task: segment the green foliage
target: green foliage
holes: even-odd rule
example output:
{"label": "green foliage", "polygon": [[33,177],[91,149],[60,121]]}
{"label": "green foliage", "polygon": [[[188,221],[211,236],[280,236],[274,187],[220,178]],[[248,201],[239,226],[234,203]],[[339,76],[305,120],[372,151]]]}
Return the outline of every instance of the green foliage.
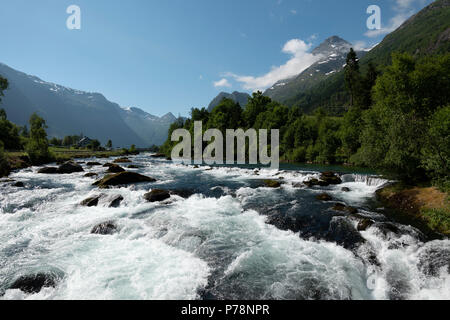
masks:
{"label": "green foliage", "polygon": [[421,165],[423,161],[423,150],[427,143],[429,122],[428,120],[439,107],[450,102],[450,83],[447,76],[450,71],[450,54],[417,61],[411,56],[407,54],[394,54],[392,64],[377,81],[374,90],[374,96],[375,106],[363,114],[364,126],[361,136],[361,147],[356,158],[361,164],[382,169],[395,173],[400,179],[415,182],[426,179],[425,172]]}
{"label": "green foliage", "polygon": [[55,137],[54,136],[51,140],[50,138],[49,144],[54,146],[58,146],[58,147],[62,146],[63,140],[61,139],[59,139]]}
{"label": "green foliage", "polygon": [[44,119],[43,119],[36,114],[33,114],[30,118],[29,122],[30,126],[30,137],[25,149],[32,163],[36,165],[44,164],[51,159],[51,156],[48,147],[47,134],[45,130],[47,127]]}
{"label": "green foliage", "polygon": [[[1,97],[4,96],[4,92],[8,87],[9,85],[8,80],[0,76],[0,103],[1,101]],[[1,113],[0,116],[1,118]]]}
{"label": "green foliage", "polygon": [[113,147],[112,140],[108,140],[107,145],[106,143],[106,148],[111,149]]}
{"label": "green foliage", "polygon": [[68,136],[64,137],[62,145],[67,147],[74,146],[78,144],[78,143],[82,138],[82,136],[80,135],[75,135],[71,136]]}
{"label": "green foliage", "polygon": [[450,179],[449,175],[450,169],[450,106],[446,106],[438,110],[434,115],[430,121],[428,133],[426,142],[423,147],[422,151],[423,155],[422,160],[422,164],[434,181],[437,186],[446,191],[450,191]]}
{"label": "green foliage", "polygon": [[423,209],[421,213],[427,222],[429,227],[433,230],[436,230],[446,235],[450,235],[450,211],[443,209]]}
{"label": "green foliage", "polygon": [[10,171],[10,167],[4,151],[4,147],[2,142],[0,140],[0,177],[8,176]]}
{"label": "green foliage", "polygon": [[90,142],[90,144],[86,147],[91,150],[96,151],[100,150],[101,144],[99,140],[95,139]]}
{"label": "green foliage", "polygon": [[22,150],[23,146],[20,139],[19,134],[19,128],[14,124],[8,120],[7,121],[7,116],[5,111],[2,108],[0,111],[0,141],[2,141],[4,146],[7,150]]}

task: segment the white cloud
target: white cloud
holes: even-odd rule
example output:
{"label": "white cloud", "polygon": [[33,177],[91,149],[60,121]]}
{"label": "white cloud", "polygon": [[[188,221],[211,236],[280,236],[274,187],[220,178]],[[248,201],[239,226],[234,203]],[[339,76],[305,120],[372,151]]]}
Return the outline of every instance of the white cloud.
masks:
{"label": "white cloud", "polygon": [[231,87],[231,85],[227,79],[226,78],[222,78],[222,79],[213,83],[214,87],[218,88],[219,87]]}
{"label": "white cloud", "polygon": [[365,33],[365,36],[373,38],[379,36],[388,34],[394,31],[404,23],[407,19],[413,15],[415,11],[414,8],[414,4],[417,3],[424,5],[427,0],[394,0],[395,4],[394,5],[394,10],[398,13],[394,17],[390,19],[387,25],[378,30],[370,30]]}
{"label": "white cloud", "polygon": [[284,64],[280,66],[273,66],[269,72],[261,76],[239,75],[232,73],[225,73],[224,77],[231,77],[242,85],[245,90],[250,90],[254,91],[259,90],[263,91],[280,80],[287,79],[299,74],[321,58],[310,53],[311,44],[298,39],[293,39],[285,43],[282,52],[292,55],[291,58]]}

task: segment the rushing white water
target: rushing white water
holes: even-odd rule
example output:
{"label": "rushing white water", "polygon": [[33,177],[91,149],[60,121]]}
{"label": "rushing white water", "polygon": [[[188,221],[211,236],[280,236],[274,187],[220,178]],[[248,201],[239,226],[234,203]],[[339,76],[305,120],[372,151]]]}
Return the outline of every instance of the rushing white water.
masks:
{"label": "rushing white water", "polygon": [[[87,171],[104,174],[104,167],[85,168],[86,172],[67,175],[36,174],[37,167],[11,174],[11,178],[25,183],[25,188],[16,188],[10,183],[0,183],[0,293],[3,299],[197,299],[203,297],[257,299],[427,299],[431,298],[450,299],[450,279],[448,265],[441,261],[450,250],[450,240],[440,240],[424,243],[413,227],[399,225],[400,234],[381,232],[377,224],[360,234],[367,241],[351,250],[315,235],[310,238],[302,236],[302,232],[284,231],[266,222],[268,214],[277,213],[328,217],[329,207],[312,199],[325,189],[294,188],[295,184],[320,175],[314,172],[262,170],[234,168],[196,168],[161,160],[150,160],[145,154],[132,159],[141,168],[132,170],[156,178],[158,182],[100,191],[92,185],[93,179],[83,177]],[[384,218],[381,214],[371,211],[366,205],[378,187],[387,181],[344,175],[342,185],[325,188],[335,199],[360,208],[360,213],[382,223]],[[7,288],[20,276],[34,273],[51,273],[59,275],[56,288],[45,288],[35,295]],[[147,203],[142,196],[154,187],[160,188],[193,190],[193,195],[186,199],[176,196],[162,203]],[[92,227],[106,221],[114,221],[119,231],[109,236],[90,234]],[[286,183],[279,189],[270,189],[258,184],[261,179],[281,177]],[[89,208],[78,205],[82,200],[101,193],[105,194],[98,206]],[[124,199],[119,208],[108,208],[109,200],[120,193]],[[438,262],[429,266],[424,263],[430,255]],[[369,255],[375,255],[378,263],[369,263]],[[341,192],[342,187],[349,187],[351,192]]]}

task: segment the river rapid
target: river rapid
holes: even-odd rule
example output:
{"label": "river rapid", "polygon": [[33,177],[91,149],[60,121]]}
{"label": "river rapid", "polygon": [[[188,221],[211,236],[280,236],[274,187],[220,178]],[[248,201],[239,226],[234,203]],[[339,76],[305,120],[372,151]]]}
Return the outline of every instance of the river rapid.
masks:
{"label": "river rapid", "polygon": [[[0,182],[0,299],[450,299],[450,239],[431,240],[416,228],[389,220],[375,198],[375,191],[388,181],[365,174],[341,173],[342,185],[307,188],[302,182],[321,176],[318,171],[291,166],[284,170],[226,167],[196,167],[179,164],[143,154],[129,157],[139,169],[126,169],[155,178],[158,182],[137,184],[126,187],[100,190],[92,185],[95,179],[83,177],[88,171],[104,176],[106,168],[99,166],[88,167],[82,163],[85,172],[62,175],[37,174],[38,166],[12,173],[10,178],[24,183],[24,188],[15,187],[12,182]],[[39,273],[51,275],[55,281],[55,287],[46,287],[36,293],[27,293],[10,288],[12,283],[22,276]],[[176,195],[162,202],[151,203],[144,200],[144,194],[155,188],[176,191]],[[92,227],[110,220],[118,227],[113,235],[91,234]],[[105,194],[96,207],[80,206],[83,200],[101,193]],[[332,209],[336,202],[357,208],[358,214],[352,214]],[[281,188],[266,188],[262,182],[263,178],[283,181]],[[118,208],[110,208],[108,200],[120,194],[124,199]],[[372,225],[363,231],[356,230],[362,218],[371,219]],[[332,196],[334,201],[318,201],[315,196],[325,192]],[[112,159],[88,159],[83,161],[108,162]]]}

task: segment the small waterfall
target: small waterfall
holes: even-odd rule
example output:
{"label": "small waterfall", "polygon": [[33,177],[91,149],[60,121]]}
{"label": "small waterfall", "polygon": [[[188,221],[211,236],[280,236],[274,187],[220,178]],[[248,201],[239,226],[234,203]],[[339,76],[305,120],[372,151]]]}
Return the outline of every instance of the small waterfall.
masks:
{"label": "small waterfall", "polygon": [[341,176],[341,178],[344,183],[347,182],[361,182],[366,184],[367,186],[380,188],[389,183],[389,180],[381,178],[382,177],[376,176],[372,176],[360,174],[345,174]]}

